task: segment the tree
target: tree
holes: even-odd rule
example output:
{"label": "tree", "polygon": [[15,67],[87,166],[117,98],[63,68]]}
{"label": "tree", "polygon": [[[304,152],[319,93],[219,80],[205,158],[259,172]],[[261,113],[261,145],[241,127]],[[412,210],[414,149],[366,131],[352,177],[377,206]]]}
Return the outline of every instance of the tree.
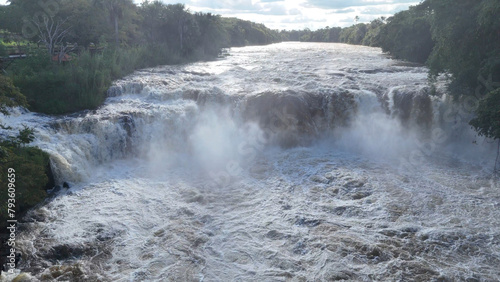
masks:
{"label": "tree", "polygon": [[[220,18],[222,24],[228,35],[230,46],[260,45],[275,42],[279,42],[281,38],[279,31],[271,30],[261,24],[257,24],[252,22],[239,19],[235,18]],[[303,36],[299,34],[296,35]]]}
{"label": "tree", "polygon": [[[188,12],[185,8],[184,4],[176,4],[172,5],[167,5],[167,32],[170,32],[177,37],[178,46],[180,51],[184,54],[190,53],[194,44],[193,43],[199,35],[199,28],[196,22],[193,18],[193,15]],[[171,41],[174,41],[173,37]]]}
{"label": "tree", "polygon": [[8,6],[2,6],[0,10],[0,23],[1,29],[5,29],[11,32],[18,34],[23,34],[23,28],[27,23],[31,23],[33,17],[41,8],[37,5],[37,1],[23,0],[12,0]]}
{"label": "tree", "polygon": [[30,143],[34,141],[35,138],[34,133],[34,128],[29,127],[25,125],[23,125],[23,129],[19,131],[17,138],[18,143],[22,146],[25,146]]}
{"label": "tree", "polygon": [[166,5],[159,1],[145,1],[140,5],[139,13],[142,17],[141,28],[144,38],[146,42],[153,43],[165,43],[168,41],[168,37],[165,31],[167,22],[168,9]]}
{"label": "tree", "polygon": [[[123,30],[124,36],[126,41],[131,37],[135,37],[135,32],[136,27],[132,22],[137,19],[137,14],[136,7],[131,0],[93,0],[94,6],[103,8],[107,11],[109,16],[109,20],[113,27],[114,40],[116,46],[120,46],[120,30]],[[132,35],[127,37],[127,34]],[[121,20],[123,22],[120,24]]]}
{"label": "tree", "polygon": [[[17,177],[15,182],[16,198],[16,203],[15,207],[9,207],[19,213],[23,212],[44,200],[46,196],[46,189],[52,188],[54,183],[48,176],[51,175],[49,155],[36,147],[23,146],[6,141],[0,141],[0,186],[4,187],[8,187],[8,175],[13,173],[23,177]],[[7,188],[0,191],[0,221],[6,222],[8,218],[7,210],[9,197]],[[5,223],[0,223],[1,227]]]}
{"label": "tree", "polygon": [[66,37],[68,42],[74,42],[81,46],[88,47],[92,44],[97,44],[101,41],[101,37],[112,33],[109,24],[109,15],[105,9],[97,9],[90,0],[59,0],[60,6],[58,17],[64,19],[68,18],[67,22],[68,26],[77,27],[71,29]]}
{"label": "tree", "polygon": [[18,106],[27,107],[26,96],[22,95],[18,88],[14,86],[11,79],[5,76],[0,74],[0,113],[7,115],[8,113],[8,107],[14,107]]}
{"label": "tree", "polygon": [[[2,41],[0,39],[0,57],[6,56],[7,55],[7,51]],[[1,63],[0,65],[1,67]]]}
{"label": "tree", "polygon": [[59,47],[58,57],[59,63],[68,51],[67,45],[65,45],[65,38],[71,28],[66,25],[67,19],[63,20],[56,20],[52,17],[45,15],[42,18],[42,20],[35,18],[32,22],[38,29],[40,41],[44,43],[47,49],[50,56],[53,56],[57,47]]}
{"label": "tree", "polygon": [[367,25],[367,31],[363,39],[362,44],[368,46],[380,46],[380,32],[382,28],[384,25],[384,20],[382,16],[381,18],[373,20],[370,24]]}
{"label": "tree", "polygon": [[342,29],[341,33],[339,38],[341,42],[351,44],[361,44],[365,36],[367,31],[367,27],[366,24],[360,23],[359,24],[353,25],[353,26]]}
{"label": "tree", "polygon": [[426,0],[419,5],[410,7],[409,10],[402,11],[387,19],[387,24],[382,25],[379,33],[378,40],[383,51],[388,53],[396,58],[424,64],[435,46],[431,34],[431,11]]}
{"label": "tree", "polygon": [[480,136],[484,136],[498,141],[497,156],[495,162],[495,166],[494,170],[496,171],[496,169],[500,152],[500,88],[490,92],[480,101],[479,106],[476,111],[476,117],[470,121],[470,125],[477,131]]}
{"label": "tree", "polygon": [[228,42],[227,33],[225,33],[220,20],[221,16],[208,13],[195,13],[195,19],[198,24],[200,31],[199,41],[198,44],[202,49],[204,54],[212,56],[217,56],[222,48],[228,46]]}
{"label": "tree", "polygon": [[500,1],[494,0],[471,1],[467,0],[427,0],[429,6],[432,10],[432,36],[436,44],[429,58],[428,64],[432,74],[436,76],[441,73],[448,73],[451,77],[450,90],[455,96],[466,95],[484,95],[492,89],[485,88],[477,94],[475,90],[483,86],[480,77],[492,77],[493,82],[500,82],[500,38],[499,34],[500,26],[500,19],[498,15],[500,11]]}

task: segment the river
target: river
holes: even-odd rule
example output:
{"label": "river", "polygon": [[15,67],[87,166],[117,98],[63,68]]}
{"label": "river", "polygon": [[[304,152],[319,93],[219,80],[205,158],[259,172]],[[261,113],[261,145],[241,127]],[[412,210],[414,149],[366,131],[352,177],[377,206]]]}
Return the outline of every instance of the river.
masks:
{"label": "river", "polygon": [[35,145],[50,153],[54,172],[60,188],[47,202],[28,213],[17,240],[23,255],[20,268],[34,280],[83,281],[322,281],[343,280],[366,281],[492,281],[500,279],[500,191],[498,183],[490,177],[495,154],[486,141],[475,136],[459,106],[452,106],[446,97],[443,81],[430,88],[425,67],[390,59],[377,48],[336,44],[302,43],[281,43],[267,46],[232,48],[227,57],[213,61],[140,70],[114,84],[104,105],[97,110],[63,117],[47,117],[27,112],[3,118],[6,123],[19,126],[25,124],[36,128]]}

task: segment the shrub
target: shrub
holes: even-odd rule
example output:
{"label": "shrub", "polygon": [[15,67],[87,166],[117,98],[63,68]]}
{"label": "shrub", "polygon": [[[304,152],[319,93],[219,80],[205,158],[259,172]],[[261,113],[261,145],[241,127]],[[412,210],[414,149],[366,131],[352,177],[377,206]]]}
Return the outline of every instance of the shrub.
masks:
{"label": "shrub", "polygon": [[480,136],[483,136],[494,139],[500,139],[500,89],[497,89],[488,93],[480,102],[478,107],[476,111],[476,116],[470,123]]}
{"label": "shrub", "polygon": [[7,107],[11,107],[20,106],[27,107],[26,96],[22,95],[18,88],[14,86],[11,79],[7,77],[0,74],[0,113],[7,114]]}
{"label": "shrub", "polygon": [[[32,140],[32,129],[25,127],[16,138],[12,138],[0,142],[0,187],[5,187],[0,192],[0,227],[4,226],[8,217],[8,202],[9,196],[7,187],[10,179],[15,179],[14,185],[15,193],[15,207],[12,208],[15,212],[17,220],[20,214],[41,202],[46,198],[46,189],[53,185],[53,180],[48,177],[52,175],[50,168],[49,158],[48,154],[37,148],[24,146]],[[13,169],[16,177],[8,177],[9,169]]]}

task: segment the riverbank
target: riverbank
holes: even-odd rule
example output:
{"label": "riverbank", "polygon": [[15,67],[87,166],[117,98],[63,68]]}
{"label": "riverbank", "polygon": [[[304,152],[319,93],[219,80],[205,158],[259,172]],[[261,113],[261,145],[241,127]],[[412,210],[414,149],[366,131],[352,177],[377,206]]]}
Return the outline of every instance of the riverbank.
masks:
{"label": "riverbank", "polygon": [[106,91],[111,85],[113,81],[129,74],[138,69],[159,65],[184,63],[200,59],[196,56],[183,57],[177,52],[160,45],[147,45],[133,48],[110,48],[99,54],[93,54],[88,51],[84,51],[69,62],[61,64],[51,61],[46,52],[33,52],[27,59],[16,61],[9,71],[14,83],[26,97],[31,111],[54,115],[73,113],[79,111],[87,109],[95,109],[103,103],[106,97]]}

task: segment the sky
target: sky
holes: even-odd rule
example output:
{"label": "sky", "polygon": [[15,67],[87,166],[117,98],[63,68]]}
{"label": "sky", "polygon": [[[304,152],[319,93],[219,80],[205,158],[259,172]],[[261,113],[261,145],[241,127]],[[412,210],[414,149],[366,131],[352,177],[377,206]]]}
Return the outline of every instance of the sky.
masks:
{"label": "sky", "polygon": [[[387,17],[392,15],[399,11],[407,9],[411,5],[419,4],[420,0],[160,0],[167,4],[171,4],[182,3],[193,12],[209,12],[227,17],[233,17],[265,24],[268,27],[274,29],[302,29],[307,28],[314,30],[328,26],[331,27],[337,26],[344,27],[349,26],[355,23],[355,17],[359,16],[359,22],[367,23],[376,18],[383,16]],[[143,0],[134,0],[134,2],[139,4]],[[0,0],[0,4],[5,4],[6,0]]]}
{"label": "sky", "polygon": [[[399,11],[407,9],[411,5],[417,5],[421,0],[186,0],[182,1],[176,0],[163,0],[161,1],[168,4],[183,3],[192,11],[210,12],[216,14],[229,17],[233,17],[265,24],[268,27],[274,29],[302,29],[307,28],[314,30],[328,26],[331,27],[337,26],[344,27],[355,24],[355,17],[359,15],[359,22],[369,22],[374,19],[383,16],[387,17],[392,15]],[[142,2],[141,0],[135,0],[136,4]]]}

